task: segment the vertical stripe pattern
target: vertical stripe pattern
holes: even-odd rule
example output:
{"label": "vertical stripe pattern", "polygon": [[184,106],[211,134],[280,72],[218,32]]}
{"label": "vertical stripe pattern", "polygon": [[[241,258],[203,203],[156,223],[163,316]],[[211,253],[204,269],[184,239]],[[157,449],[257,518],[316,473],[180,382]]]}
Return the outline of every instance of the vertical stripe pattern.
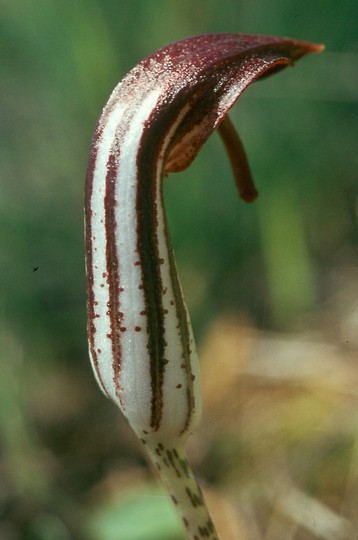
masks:
{"label": "vertical stripe pattern", "polygon": [[[200,414],[199,368],[188,314],[184,303],[168,233],[163,203],[162,180],[166,172],[182,170],[189,165],[207,138],[223,119],[246,87],[259,77],[281,69],[306,53],[318,50],[317,46],[281,38],[218,34],[187,39],[158,51],[136,66],[115,89],[101,115],[93,139],[87,174],[85,206],[88,332],[90,355],[97,380],[104,393],[118,404],[134,429],[142,438],[151,433],[160,433],[173,440],[188,435]],[[236,139],[231,134],[226,140]]]}

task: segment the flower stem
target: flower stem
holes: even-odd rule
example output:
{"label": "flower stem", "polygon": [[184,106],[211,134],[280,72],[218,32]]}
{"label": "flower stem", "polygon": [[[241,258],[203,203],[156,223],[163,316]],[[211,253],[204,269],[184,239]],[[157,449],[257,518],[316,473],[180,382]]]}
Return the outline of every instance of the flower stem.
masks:
{"label": "flower stem", "polygon": [[169,493],[174,506],[184,525],[188,540],[199,540],[203,539],[212,540],[219,540],[219,536],[210,517],[201,489],[196,479],[193,474],[184,449],[181,444],[168,444],[158,440],[151,444],[146,444],[145,449],[156,469],[160,479]]}

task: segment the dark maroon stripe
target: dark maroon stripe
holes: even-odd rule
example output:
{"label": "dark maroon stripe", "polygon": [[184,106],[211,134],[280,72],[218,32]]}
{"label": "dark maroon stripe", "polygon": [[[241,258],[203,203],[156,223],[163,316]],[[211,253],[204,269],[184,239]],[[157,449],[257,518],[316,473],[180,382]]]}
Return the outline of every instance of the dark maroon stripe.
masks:
{"label": "dark maroon stripe", "polygon": [[102,277],[108,284],[109,289],[108,314],[110,318],[111,335],[107,336],[111,339],[112,349],[112,361],[113,377],[117,396],[122,404],[122,393],[120,383],[121,359],[121,333],[126,330],[123,326],[123,315],[120,310],[120,303],[119,296],[120,292],[119,277],[119,262],[117,253],[116,242],[117,225],[115,211],[116,213],[116,187],[118,171],[119,151],[117,145],[109,156],[107,164],[106,187],[104,203],[105,207],[106,255],[106,262],[107,272]]}
{"label": "dark maroon stripe", "polygon": [[[157,205],[163,205],[163,193],[161,188],[159,202],[157,198],[156,173],[162,142],[184,103],[177,99],[174,106],[168,107],[161,111],[155,110],[149,119],[143,133],[137,160],[138,173],[137,178],[137,199],[136,203],[138,220],[137,239],[138,252],[141,262],[142,279],[146,310],[148,314],[147,320],[148,350],[150,361],[151,389],[152,393],[150,426],[155,430],[159,429],[162,415],[163,403],[163,387],[165,367],[168,361],[175,361],[164,357],[166,344],[165,338],[165,318],[166,314],[163,305],[163,297],[164,293],[160,272],[161,263],[157,236],[158,216],[158,210]],[[170,271],[174,292],[180,337],[182,344],[183,354],[182,365],[186,372],[188,384],[187,393],[188,412],[187,419],[182,431],[184,432],[190,421],[192,407],[194,403],[193,388],[193,379],[190,363],[190,338],[187,318],[176,269],[169,236],[167,230],[167,222],[163,206],[164,227],[168,246]]]}
{"label": "dark maroon stripe", "polygon": [[93,178],[96,165],[97,155],[97,146],[95,143],[101,135],[101,130],[97,129],[93,136],[90,155],[86,174],[85,189],[85,238],[86,260],[86,280],[87,302],[87,330],[90,350],[92,359],[97,376],[101,384],[103,390],[109,397],[102,379],[98,364],[98,352],[95,347],[94,338],[96,330],[95,320],[96,318],[95,306],[93,265],[92,220],[92,206]]}
{"label": "dark maroon stripe", "polygon": [[147,317],[148,353],[150,360],[151,394],[151,408],[150,425],[155,430],[159,429],[162,415],[163,403],[163,388],[165,365],[164,351],[166,344],[164,334],[164,309],[162,300],[163,292],[163,286],[160,275],[159,250],[157,236],[157,225],[158,217],[157,213],[155,177],[155,160],[151,169],[144,165],[146,171],[142,171],[145,160],[139,159],[136,163],[141,165],[138,170],[137,209],[138,228],[137,233],[137,248],[141,264],[142,284]]}

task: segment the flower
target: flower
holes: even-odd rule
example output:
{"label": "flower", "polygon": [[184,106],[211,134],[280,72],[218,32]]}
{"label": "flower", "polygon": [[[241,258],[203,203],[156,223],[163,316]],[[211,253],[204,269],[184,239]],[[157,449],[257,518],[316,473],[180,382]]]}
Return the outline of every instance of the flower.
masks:
{"label": "flower", "polygon": [[217,126],[227,149],[238,188],[244,200],[253,200],[256,195],[244,151],[239,138],[227,116],[228,112],[246,88],[257,79],[281,70],[306,54],[320,51],[322,46],[284,38],[230,34],[213,34],[189,38],[167,46],[152,54],[132,69],[113,91],[99,119],[93,138],[87,174],[85,204],[88,331],[90,354],[95,375],[104,393],[118,404],[134,430],[145,445],[159,471],[168,467],[165,480],[171,491],[174,479],[168,480],[169,469],[180,485],[180,466],[185,480],[177,500],[189,497],[182,519],[188,530],[206,527],[214,539],[216,534],[205,513],[198,519],[188,516],[188,506],[203,506],[199,488],[189,487],[188,465],[178,452],[199,418],[201,407],[199,369],[189,317],[183,298],[170,241],[163,203],[162,180],[167,173],[182,170],[189,166],[208,137]]}

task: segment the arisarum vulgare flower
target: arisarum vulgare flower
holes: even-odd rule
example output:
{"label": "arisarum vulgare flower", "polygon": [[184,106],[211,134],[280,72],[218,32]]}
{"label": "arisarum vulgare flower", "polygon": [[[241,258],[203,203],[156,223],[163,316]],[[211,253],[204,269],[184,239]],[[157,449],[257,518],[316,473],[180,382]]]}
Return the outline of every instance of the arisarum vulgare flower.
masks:
{"label": "arisarum vulgare flower", "polygon": [[185,169],[192,161],[208,137],[217,126],[226,147],[241,196],[249,201],[257,197],[242,144],[227,114],[247,86],[259,78],[280,70],[306,54],[321,51],[321,46],[284,38],[230,34],[214,34],[189,38],[170,45],[152,54],[132,69],[114,90],[99,119],[93,138],[86,183],[86,249],[89,347],[94,372],[102,391],[118,405],[144,446],[178,509],[190,539],[219,538],[205,507],[201,491],[192,474],[183,449],[185,441],[199,420],[201,407],[199,369],[189,317],[183,298],[169,236],[163,203],[162,180],[167,173]]}

